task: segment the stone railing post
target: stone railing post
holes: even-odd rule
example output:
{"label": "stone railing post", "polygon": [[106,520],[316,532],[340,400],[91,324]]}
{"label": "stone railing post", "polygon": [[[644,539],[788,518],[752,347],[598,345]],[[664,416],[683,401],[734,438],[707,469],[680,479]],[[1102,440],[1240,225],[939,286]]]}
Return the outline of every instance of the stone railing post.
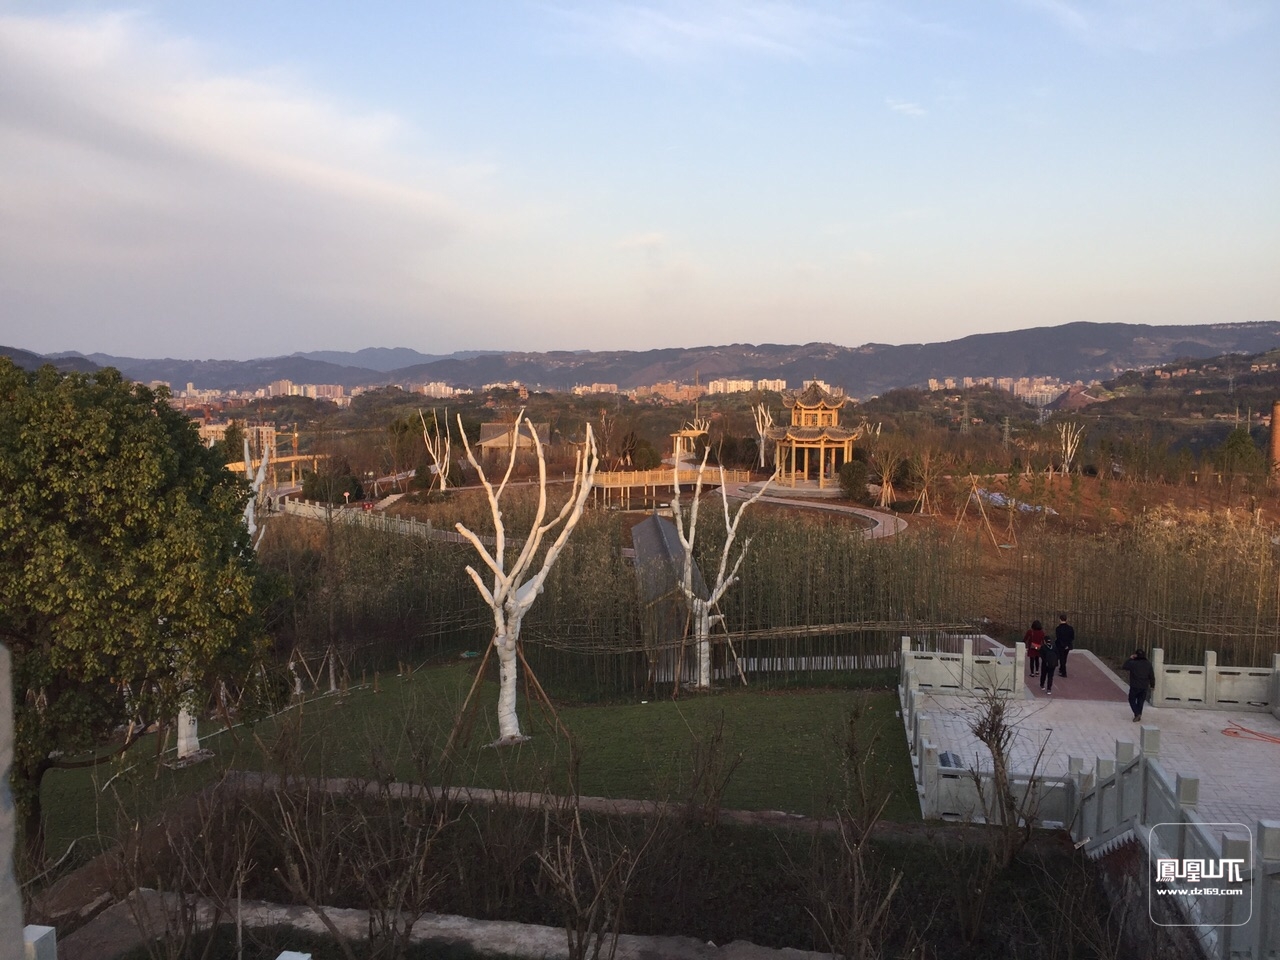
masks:
{"label": "stone railing post", "polygon": [[939,765],[938,748],[929,742],[925,746],[920,759],[920,764],[922,795],[922,814],[925,820],[936,819],[939,815],[939,776],[938,771]]}
{"label": "stone railing post", "polygon": [[1261,948],[1255,955],[1265,956],[1262,950],[1280,951],[1280,887],[1266,879],[1280,873],[1280,821],[1273,820],[1258,821],[1254,868],[1255,883],[1254,922],[1256,926],[1256,943]]}
{"label": "stone railing post", "polygon": [[1147,824],[1151,822],[1149,817],[1150,797],[1149,789],[1151,776],[1149,762],[1158,757],[1160,750],[1160,732],[1157,726],[1143,724],[1140,729],[1140,739],[1139,748],[1142,755],[1141,762],[1141,791],[1138,806],[1138,823]]}
{"label": "stone railing post", "polygon": [[[1096,819],[1093,831],[1094,836],[1099,836],[1111,828],[1114,824],[1108,820],[1109,805],[1105,800],[1104,782],[1114,776],[1116,767],[1114,759],[1097,757],[1095,761],[1095,771],[1094,784],[1096,808]],[[1112,787],[1112,795],[1114,795],[1115,785],[1113,780]]]}
{"label": "stone railing post", "polygon": [[1142,725],[1140,729],[1140,750],[1147,757],[1158,757],[1160,752],[1160,731],[1158,727],[1151,725]]}
{"label": "stone railing post", "polygon": [[962,692],[972,693],[975,681],[974,672],[973,636],[964,636],[962,640],[962,652],[961,673],[959,684]]}
{"label": "stone railing post", "polygon": [[9,776],[14,754],[14,728],[12,703],[10,654],[6,647],[0,644],[0,960],[22,960],[24,950],[21,933],[23,927],[22,902],[13,867],[15,846],[17,837],[16,814],[9,786]]}
{"label": "stone railing post", "polygon": [[1014,674],[1012,680],[1011,695],[1016,698],[1020,692],[1026,671],[1026,648],[1024,642],[1020,640],[1015,643]]}
{"label": "stone railing post", "polygon": [[1071,796],[1071,802],[1067,809],[1067,819],[1073,839],[1080,839],[1083,834],[1084,827],[1082,823],[1083,779],[1083,759],[1079,757],[1068,756],[1067,776],[1072,785]]}
{"label": "stone railing post", "polygon": [[1217,659],[1215,651],[1206,651],[1204,657],[1204,686],[1202,703],[1207,708],[1216,707],[1218,682],[1217,669]]}
{"label": "stone railing post", "polygon": [[[1255,862],[1253,872],[1241,871],[1242,881],[1232,882],[1230,874],[1220,882],[1226,889],[1241,890],[1241,895],[1223,897],[1219,946],[1223,956],[1265,956],[1271,951],[1255,952],[1249,948],[1257,930],[1257,923],[1250,924],[1250,919],[1259,916],[1255,900],[1258,889],[1268,883]],[[1246,831],[1224,833],[1221,838],[1220,855],[1224,860],[1238,860],[1251,864],[1255,852],[1251,847],[1251,839]]]}
{"label": "stone railing post", "polygon": [[917,757],[923,757],[934,735],[932,718],[927,715],[920,715],[916,726],[914,748]]}
{"label": "stone railing post", "polygon": [[1141,782],[1134,784],[1129,776],[1121,772],[1122,768],[1127,767],[1137,754],[1135,744],[1127,741],[1116,741],[1115,751],[1117,775],[1115,781],[1117,819],[1122,820],[1128,819],[1130,811],[1134,806],[1141,808]]}
{"label": "stone railing post", "polygon": [[23,929],[23,946],[26,960],[57,960],[57,941],[55,928],[47,926],[29,925]]}
{"label": "stone railing post", "polygon": [[1176,797],[1180,806],[1195,808],[1198,804],[1199,779],[1178,774],[1176,778]]}
{"label": "stone railing post", "polygon": [[1150,660],[1153,668],[1154,680],[1152,696],[1153,704],[1158,707],[1162,705],[1165,691],[1164,660],[1164,650],[1158,647],[1151,650]]}

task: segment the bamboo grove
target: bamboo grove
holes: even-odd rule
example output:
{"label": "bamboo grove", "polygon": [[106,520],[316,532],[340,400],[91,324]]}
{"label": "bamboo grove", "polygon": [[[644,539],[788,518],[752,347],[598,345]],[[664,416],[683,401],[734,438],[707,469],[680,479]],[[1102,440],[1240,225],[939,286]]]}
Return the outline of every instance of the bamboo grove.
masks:
{"label": "bamboo grove", "polygon": [[1070,613],[1083,645],[1101,655],[1122,659],[1136,647],[1165,649],[1166,663],[1199,663],[1205,650],[1216,650],[1222,665],[1269,667],[1272,653],[1280,647],[1280,559],[1274,529],[1230,513],[1212,515],[1155,510],[1141,516],[1133,524],[1091,537],[1045,531],[1037,536],[1034,550],[1019,550],[1010,575],[1006,608],[1015,623],[1024,625],[1034,618],[1049,619],[1057,610]]}
{"label": "bamboo grove", "polygon": [[[1198,663],[1207,649],[1216,650],[1223,665],[1267,665],[1280,642],[1280,556],[1269,527],[1241,520],[1151,510],[1129,525],[1091,535],[1042,525],[1013,549],[997,549],[988,538],[920,524],[899,537],[869,541],[853,523],[761,509],[743,520],[750,547],[739,579],[720,607],[738,657],[776,666],[751,673],[752,684],[793,683],[816,658],[840,657],[862,666],[891,663],[900,636],[975,629],[992,630],[1013,641],[1029,621],[1069,613],[1084,646],[1105,657],[1122,658],[1136,646],[1165,648],[1167,662]],[[493,627],[463,569],[474,560],[467,546],[280,517],[272,523],[262,559],[278,581],[272,619],[281,652],[335,650],[350,675],[482,650]],[[562,554],[525,625],[525,655],[552,696],[573,699],[655,694],[634,571],[626,555],[634,516],[599,510],[589,512]],[[718,549],[720,516],[708,509],[700,543],[709,552]],[[440,526],[470,509],[460,500],[432,506]]]}
{"label": "bamboo grove", "polygon": [[[868,542],[862,529],[851,524],[760,513],[745,520],[752,542],[740,579],[721,606],[740,655],[753,657],[878,655],[891,658],[901,634],[963,626],[976,607],[969,579],[955,573],[973,567],[972,545],[935,534]],[[332,645],[351,674],[483,648],[491,625],[463,570],[473,557],[464,545],[406,537],[350,526],[281,518],[273,523],[263,558],[278,582],[274,619],[280,646],[319,656]],[[624,551],[630,544],[629,517],[595,510],[587,515],[549,576],[544,593],[525,621],[526,655],[554,695],[587,698],[644,693],[649,680],[634,573]],[[716,550],[719,515],[707,510],[704,543]]]}

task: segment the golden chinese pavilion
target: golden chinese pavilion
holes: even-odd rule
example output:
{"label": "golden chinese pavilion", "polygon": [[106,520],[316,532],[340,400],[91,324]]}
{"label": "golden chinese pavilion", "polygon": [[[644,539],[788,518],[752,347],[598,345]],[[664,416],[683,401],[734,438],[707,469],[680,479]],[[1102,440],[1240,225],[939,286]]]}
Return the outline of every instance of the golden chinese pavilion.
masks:
{"label": "golden chinese pavilion", "polygon": [[810,383],[803,391],[784,395],[784,404],[791,409],[791,425],[770,427],[766,435],[776,443],[775,462],[779,470],[778,481],[795,487],[798,482],[816,478],[819,489],[824,489],[829,481],[835,481],[838,468],[852,458],[854,442],[860,431],[839,425],[839,411],[845,402],[844,398],[834,396],[817,383]]}

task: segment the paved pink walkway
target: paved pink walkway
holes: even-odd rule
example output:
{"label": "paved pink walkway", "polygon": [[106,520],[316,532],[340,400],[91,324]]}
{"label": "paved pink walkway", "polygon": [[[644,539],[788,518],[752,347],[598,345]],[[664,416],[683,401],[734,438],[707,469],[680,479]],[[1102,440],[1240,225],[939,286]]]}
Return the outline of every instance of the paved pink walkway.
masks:
{"label": "paved pink walkway", "polygon": [[1127,686],[1119,685],[1114,674],[1086,650],[1076,649],[1070,653],[1067,663],[1067,678],[1055,674],[1051,698],[1039,687],[1040,677],[1025,676],[1025,684],[1030,696],[1035,699],[1098,701],[1127,703]]}

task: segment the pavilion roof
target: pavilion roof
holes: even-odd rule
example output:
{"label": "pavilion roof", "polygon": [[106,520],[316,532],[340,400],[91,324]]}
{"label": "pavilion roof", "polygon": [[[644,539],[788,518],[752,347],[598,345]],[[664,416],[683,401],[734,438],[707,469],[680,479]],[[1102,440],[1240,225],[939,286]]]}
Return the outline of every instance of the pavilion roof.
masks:
{"label": "pavilion roof", "polygon": [[789,440],[807,442],[815,442],[823,439],[838,442],[858,438],[861,433],[860,429],[834,425],[810,426],[783,425],[770,427],[767,431],[767,436],[774,441]]}
{"label": "pavilion roof", "polygon": [[783,402],[786,407],[800,406],[806,408],[813,408],[824,407],[830,409],[838,409],[846,403],[846,398],[842,396],[838,397],[825,390],[817,382],[812,382],[803,391],[791,392],[783,395]]}

